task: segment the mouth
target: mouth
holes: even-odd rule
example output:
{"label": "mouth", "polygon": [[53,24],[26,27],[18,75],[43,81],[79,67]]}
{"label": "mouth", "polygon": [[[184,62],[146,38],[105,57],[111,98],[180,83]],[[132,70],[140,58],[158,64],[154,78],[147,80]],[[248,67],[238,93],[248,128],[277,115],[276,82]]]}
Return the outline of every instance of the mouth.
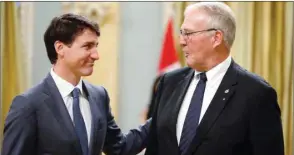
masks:
{"label": "mouth", "polygon": [[188,50],[184,47],[183,49],[182,47],[182,50],[184,54],[185,57],[188,57],[189,55],[189,54]]}
{"label": "mouth", "polygon": [[185,52],[184,53],[185,58],[187,58],[189,55],[189,53]]}
{"label": "mouth", "polygon": [[87,66],[92,67],[94,66],[94,63],[87,63]]}

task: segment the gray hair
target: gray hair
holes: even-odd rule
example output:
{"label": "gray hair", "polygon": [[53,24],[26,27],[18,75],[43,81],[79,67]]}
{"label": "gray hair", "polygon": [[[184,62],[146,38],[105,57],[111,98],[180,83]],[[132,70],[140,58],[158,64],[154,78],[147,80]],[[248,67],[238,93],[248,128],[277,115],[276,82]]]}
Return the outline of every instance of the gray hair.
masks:
{"label": "gray hair", "polygon": [[207,28],[214,28],[222,31],[224,35],[224,39],[225,43],[229,48],[232,47],[233,43],[235,39],[236,27],[236,23],[235,16],[231,8],[225,4],[221,2],[200,2],[189,5],[186,9],[185,12],[186,15],[186,11],[190,9],[196,10],[203,11],[209,16],[208,25],[206,26],[210,26]]}

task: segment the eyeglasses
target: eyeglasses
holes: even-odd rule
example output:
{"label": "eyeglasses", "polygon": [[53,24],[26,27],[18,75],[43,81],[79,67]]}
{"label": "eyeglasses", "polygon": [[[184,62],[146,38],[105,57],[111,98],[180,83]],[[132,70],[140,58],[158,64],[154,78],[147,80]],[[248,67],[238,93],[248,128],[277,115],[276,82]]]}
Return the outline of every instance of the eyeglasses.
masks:
{"label": "eyeglasses", "polygon": [[210,28],[210,29],[201,30],[199,31],[185,32],[184,30],[180,30],[180,35],[186,38],[192,35],[193,34],[201,33],[202,32],[212,31],[216,31],[218,30],[214,28]]}

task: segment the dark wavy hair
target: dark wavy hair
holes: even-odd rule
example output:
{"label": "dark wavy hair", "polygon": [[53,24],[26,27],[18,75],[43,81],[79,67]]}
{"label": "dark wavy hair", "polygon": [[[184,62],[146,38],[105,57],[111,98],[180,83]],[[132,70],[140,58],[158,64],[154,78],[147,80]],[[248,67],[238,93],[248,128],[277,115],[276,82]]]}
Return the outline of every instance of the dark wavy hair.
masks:
{"label": "dark wavy hair", "polygon": [[51,63],[51,64],[55,64],[57,59],[57,54],[54,45],[56,41],[58,41],[62,42],[68,46],[72,46],[71,45],[77,36],[81,34],[85,29],[89,29],[96,33],[98,37],[99,35],[100,37],[100,32],[98,23],[88,20],[87,18],[80,15],[73,14],[71,13],[67,13],[69,14],[64,14],[60,16],[53,18],[47,29],[44,34],[44,42],[46,47],[47,55]]}

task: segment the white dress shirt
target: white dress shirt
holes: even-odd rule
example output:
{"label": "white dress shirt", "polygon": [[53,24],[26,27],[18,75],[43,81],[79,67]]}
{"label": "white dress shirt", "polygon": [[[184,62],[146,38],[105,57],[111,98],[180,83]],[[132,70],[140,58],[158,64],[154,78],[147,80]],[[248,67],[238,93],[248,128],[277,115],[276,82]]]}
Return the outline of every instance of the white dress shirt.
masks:
{"label": "white dress shirt", "polygon": [[91,128],[91,124],[92,120],[90,106],[88,101],[86,98],[82,88],[82,80],[80,80],[77,86],[75,86],[63,79],[54,72],[52,67],[50,73],[63,99],[65,105],[72,120],[73,122],[73,98],[71,94],[75,87],[79,88],[81,93],[79,98],[80,102],[79,101],[81,113],[83,117],[85,124],[87,133],[88,141],[88,146],[90,142]]}
{"label": "white dress shirt", "polygon": [[[228,56],[224,61],[216,66],[210,70],[206,72],[207,79],[206,84],[203,100],[199,122],[200,123],[206,111],[210,104],[210,103],[214,96],[221,82],[231,63],[231,56]],[[194,91],[195,90],[199,80],[199,76],[195,76],[201,72],[195,71],[194,77],[192,80],[186,93],[180,110],[178,116],[176,130],[178,144],[180,144],[180,140],[183,127],[184,123],[190,104]]]}

